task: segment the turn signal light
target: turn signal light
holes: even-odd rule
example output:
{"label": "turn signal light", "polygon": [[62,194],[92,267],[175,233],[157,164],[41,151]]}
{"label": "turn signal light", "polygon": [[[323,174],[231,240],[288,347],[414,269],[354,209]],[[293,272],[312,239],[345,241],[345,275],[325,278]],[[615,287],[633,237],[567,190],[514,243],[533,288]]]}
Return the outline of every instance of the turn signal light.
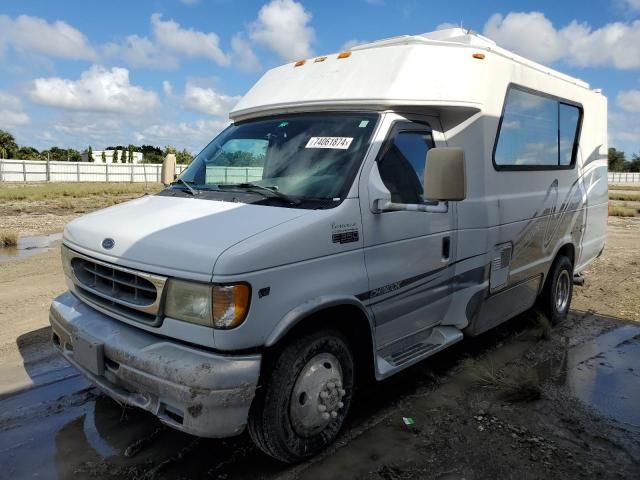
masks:
{"label": "turn signal light", "polygon": [[351,56],[351,52],[349,51],[342,51],[344,52],[340,52],[337,57],[339,59],[347,58]]}
{"label": "turn signal light", "polygon": [[473,58],[478,59],[483,59],[485,58],[485,54],[483,53],[473,53],[472,56]]}
{"label": "turn signal light", "polygon": [[298,67],[304,65],[306,62],[306,60],[300,60],[296,62],[295,61],[294,67]]}
{"label": "turn signal light", "polygon": [[212,293],[213,313],[213,318],[214,328],[223,329],[228,329],[236,327],[243,323],[248,312],[251,294],[250,287],[246,284],[234,284],[230,285],[214,285]]}

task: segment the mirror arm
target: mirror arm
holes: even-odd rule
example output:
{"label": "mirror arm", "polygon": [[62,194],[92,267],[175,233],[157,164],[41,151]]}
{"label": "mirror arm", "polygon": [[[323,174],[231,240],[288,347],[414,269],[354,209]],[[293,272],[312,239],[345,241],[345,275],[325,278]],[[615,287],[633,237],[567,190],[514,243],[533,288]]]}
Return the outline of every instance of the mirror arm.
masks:
{"label": "mirror arm", "polygon": [[419,204],[410,204],[396,203],[389,201],[381,200],[377,200],[376,204],[377,208],[377,212],[402,211],[413,211],[435,213],[448,213],[448,202],[444,201],[440,201],[437,205]]}

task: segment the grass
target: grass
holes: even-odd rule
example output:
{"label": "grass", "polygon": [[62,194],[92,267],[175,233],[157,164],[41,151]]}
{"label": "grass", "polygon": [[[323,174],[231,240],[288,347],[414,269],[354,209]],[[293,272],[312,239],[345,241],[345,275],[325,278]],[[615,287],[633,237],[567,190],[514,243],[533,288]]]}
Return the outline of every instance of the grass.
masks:
{"label": "grass", "polygon": [[540,331],[539,336],[540,339],[547,340],[551,339],[552,333],[552,326],[551,322],[547,316],[536,308],[534,309],[535,321]]}
{"label": "grass", "polygon": [[82,198],[92,196],[101,196],[133,194],[143,194],[147,192],[157,192],[163,187],[159,184],[131,183],[50,183],[46,184],[8,185],[0,188],[0,201],[16,201],[20,200],[35,201],[55,199],[63,197],[74,198]]}
{"label": "grass", "polygon": [[638,214],[638,209],[636,208],[626,206],[614,205],[609,205],[609,216],[628,217],[634,217]]}
{"label": "grass", "polygon": [[16,246],[18,242],[18,234],[16,231],[12,230],[0,229],[0,248],[5,247],[9,247]]}
{"label": "grass", "polygon": [[617,190],[636,191],[640,191],[640,186],[636,186],[618,185],[609,185],[608,189],[611,190]]}
{"label": "grass", "polygon": [[611,200],[626,201],[640,201],[640,193],[637,194],[633,193],[621,193],[613,191],[611,192],[610,190],[609,195],[609,199]]}
{"label": "grass", "polygon": [[514,380],[505,377],[495,370],[492,364],[486,366],[479,362],[474,360],[467,360],[465,367],[469,369],[470,373],[474,378],[477,386],[483,388],[499,391],[501,399],[513,403],[534,401],[541,398],[541,388],[540,383],[530,378],[522,378]]}
{"label": "grass", "polygon": [[41,214],[45,213],[58,215],[77,214],[84,213],[116,204],[139,197],[147,193],[155,193],[162,189],[162,185],[158,183],[53,183],[47,184],[8,185],[0,187],[0,215]]}

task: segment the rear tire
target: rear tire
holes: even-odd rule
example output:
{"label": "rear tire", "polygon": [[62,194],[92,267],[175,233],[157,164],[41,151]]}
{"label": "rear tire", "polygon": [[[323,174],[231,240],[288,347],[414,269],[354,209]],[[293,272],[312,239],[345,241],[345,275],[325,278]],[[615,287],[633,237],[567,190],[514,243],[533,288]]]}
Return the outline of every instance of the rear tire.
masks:
{"label": "rear tire", "polygon": [[268,455],[287,463],[298,462],[315,455],[335,440],[346,418],[351,401],[354,382],[354,362],[352,352],[346,339],[337,331],[318,331],[298,338],[285,345],[271,360],[266,362],[263,369],[263,384],[258,390],[250,411],[248,429],[253,442]]}
{"label": "rear tire", "polygon": [[556,325],[565,319],[569,311],[572,298],[573,286],[573,264],[569,258],[563,255],[559,255],[555,260],[548,273],[544,288],[538,300],[539,307],[549,320],[552,325]]}

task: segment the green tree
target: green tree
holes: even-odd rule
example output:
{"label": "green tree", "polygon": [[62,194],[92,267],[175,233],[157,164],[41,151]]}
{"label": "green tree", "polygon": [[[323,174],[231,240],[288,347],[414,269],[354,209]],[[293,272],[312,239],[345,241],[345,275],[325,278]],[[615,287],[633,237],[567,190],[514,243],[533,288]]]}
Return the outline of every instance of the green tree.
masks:
{"label": "green tree", "polygon": [[628,162],[628,171],[633,172],[640,172],[640,153],[634,153],[630,162]]}
{"label": "green tree", "polygon": [[142,163],[162,163],[164,159],[164,154],[163,150],[156,146],[148,145],[142,145],[139,150],[143,153],[143,158]]}
{"label": "green tree", "polygon": [[181,152],[177,152],[176,155],[176,159],[177,163],[182,164],[189,164],[193,159],[193,155],[185,149],[184,148]]}
{"label": "green tree", "polygon": [[101,153],[101,157],[102,163],[106,163],[106,155],[104,149]]}
{"label": "green tree", "polygon": [[620,151],[612,147],[608,149],[608,161],[609,171],[615,172],[626,171],[627,163],[625,155],[623,151]]}
{"label": "green tree", "polygon": [[128,154],[129,162],[132,163],[133,163],[134,156],[133,154],[135,150],[136,147],[134,145],[130,144],[129,143],[128,150]]}
{"label": "green tree", "polygon": [[68,154],[69,152],[65,149],[60,148],[56,146],[52,146],[48,151],[48,156],[51,161],[66,161],[70,158],[68,158]]}
{"label": "green tree", "polygon": [[82,156],[80,152],[78,150],[72,149],[67,149],[66,151],[68,160],[72,162],[79,162],[82,160]]}
{"label": "green tree", "polygon": [[13,135],[7,131],[0,129],[0,158],[13,158],[15,154],[18,149],[18,146]]}
{"label": "green tree", "polygon": [[176,148],[170,145],[167,145],[164,150],[164,154],[165,156],[168,154],[177,154],[178,152]]}
{"label": "green tree", "polygon": [[[17,149],[14,158],[24,160],[38,160],[42,159],[41,155],[38,150],[32,147],[26,146],[22,146]],[[46,156],[44,159],[46,160]]]}
{"label": "green tree", "polygon": [[113,158],[112,163],[117,163],[118,161],[118,150],[113,149]]}
{"label": "green tree", "polygon": [[88,162],[94,162],[92,148],[90,145],[87,150],[87,158]]}
{"label": "green tree", "polygon": [[123,163],[127,163],[127,150],[123,150],[121,153],[121,162]]}

